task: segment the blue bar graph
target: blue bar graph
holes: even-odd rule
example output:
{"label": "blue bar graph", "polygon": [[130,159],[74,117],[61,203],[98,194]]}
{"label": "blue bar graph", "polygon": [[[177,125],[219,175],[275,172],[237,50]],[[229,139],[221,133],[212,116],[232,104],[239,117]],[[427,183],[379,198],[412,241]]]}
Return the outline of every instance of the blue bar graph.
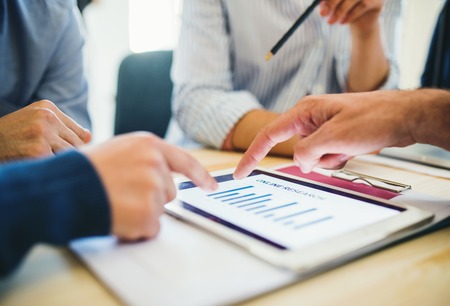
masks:
{"label": "blue bar graph", "polygon": [[275,222],[283,220],[294,217],[295,216],[296,216],[308,213],[316,210],[316,208],[313,208],[306,210],[295,213],[288,215],[277,218],[274,219]]}
{"label": "blue bar graph", "polygon": [[230,198],[222,201],[224,202],[231,201],[244,198],[250,196],[254,196],[255,194],[256,193],[252,193],[248,194],[236,197]]}
{"label": "blue bar graph", "polygon": [[219,197],[214,197],[214,199],[219,199],[232,196],[240,194],[236,192],[236,193],[227,194],[218,196]]}
{"label": "blue bar graph", "polygon": [[255,186],[248,185],[250,186],[246,186],[239,188],[229,190],[215,193],[211,194],[209,194],[206,196],[213,197],[217,195],[228,193],[232,192],[246,189],[252,188]]}
{"label": "blue bar graph", "polygon": [[285,198],[279,199],[271,193],[262,193],[262,189],[258,189],[251,185],[238,188],[208,194],[207,196],[217,201],[217,203],[231,209],[237,209],[250,216],[261,218],[273,222],[272,224],[277,224],[290,230],[297,230],[302,229],[332,220],[332,216],[325,216],[321,214],[318,208],[312,207],[297,201],[288,202]]}
{"label": "blue bar graph", "polygon": [[298,204],[298,202],[295,202],[291,203],[279,206],[264,210],[257,212],[255,213],[257,214],[261,214],[267,212],[276,210],[291,206],[297,204]]}
{"label": "blue bar graph", "polygon": [[258,196],[250,198],[244,199],[246,200],[241,200],[233,202],[228,203],[231,205],[247,202],[259,199],[269,197],[273,195],[271,194],[266,194],[264,195]]}
{"label": "blue bar graph", "polygon": [[250,211],[265,207],[267,207],[265,205],[261,205],[259,206],[246,209],[246,211]]}
{"label": "blue bar graph", "polygon": [[265,200],[256,201],[258,202],[249,203],[237,206],[240,208],[252,205],[261,203],[271,201],[271,199],[263,199]]}
{"label": "blue bar graph", "polygon": [[302,224],[295,226],[294,229],[298,229],[303,228],[316,224],[332,219],[332,216],[328,216],[326,217],[312,221]]}

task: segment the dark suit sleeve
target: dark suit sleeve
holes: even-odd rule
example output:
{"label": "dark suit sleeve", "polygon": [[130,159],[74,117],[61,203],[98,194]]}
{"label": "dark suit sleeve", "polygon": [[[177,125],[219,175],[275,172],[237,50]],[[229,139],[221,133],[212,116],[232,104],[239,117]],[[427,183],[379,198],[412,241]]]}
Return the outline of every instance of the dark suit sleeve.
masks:
{"label": "dark suit sleeve", "polygon": [[450,10],[450,6],[449,1],[446,1],[440,14],[434,30],[425,67],[421,79],[421,83],[422,87],[428,87],[450,89]]}
{"label": "dark suit sleeve", "polygon": [[87,158],[77,151],[73,150],[48,159],[13,163],[0,166],[0,277],[8,274],[18,265],[24,256],[34,244],[40,242],[58,245],[63,245],[73,239],[86,236],[105,235],[110,232],[110,212],[106,194],[98,176]]}

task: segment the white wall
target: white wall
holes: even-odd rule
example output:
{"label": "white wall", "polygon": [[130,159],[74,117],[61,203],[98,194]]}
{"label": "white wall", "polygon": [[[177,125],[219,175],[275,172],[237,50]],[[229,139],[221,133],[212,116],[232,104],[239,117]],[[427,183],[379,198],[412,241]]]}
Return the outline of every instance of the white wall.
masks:
{"label": "white wall", "polygon": [[[87,53],[88,75],[90,86],[90,111],[93,121],[94,143],[110,138],[113,134],[115,95],[118,68],[122,58],[130,52],[129,18],[132,22],[130,26],[140,28],[155,27],[152,16],[161,7],[165,13],[171,10],[175,10],[173,22],[161,21],[173,27],[170,35],[178,35],[177,27],[179,23],[179,11],[183,0],[97,0],[85,9],[84,15],[88,34]],[[404,15],[400,57],[399,61],[401,72],[400,88],[414,88],[418,86],[428,48],[431,33],[434,27],[437,15],[443,3],[443,0],[406,0]],[[162,41],[157,46],[152,42],[159,37],[150,31],[141,31],[143,43],[139,44],[138,51],[144,51],[145,47],[152,49],[160,47],[164,49],[176,42],[176,38]],[[140,2],[148,12],[148,21],[142,13],[141,14],[129,16],[128,1],[134,1],[132,6]],[[144,23],[136,26],[135,21]],[[134,46],[137,38],[133,36]]]}
{"label": "white wall", "polygon": [[93,123],[93,144],[110,138],[113,134],[115,105],[115,97],[119,64],[123,57],[130,53],[129,46],[128,19],[128,1],[122,0],[97,0],[87,6],[83,13],[87,32],[86,56],[87,70],[87,75],[89,83],[89,109]]}
{"label": "white wall", "polygon": [[[87,76],[90,84],[89,103],[89,108],[93,123],[93,144],[109,139],[113,135],[115,104],[115,99],[118,71],[121,60],[132,51],[142,51],[174,48],[177,40],[179,25],[179,15],[182,5],[181,0],[95,0],[87,7],[83,13],[87,31],[86,59],[87,67]],[[137,41],[140,35],[142,41]]]}

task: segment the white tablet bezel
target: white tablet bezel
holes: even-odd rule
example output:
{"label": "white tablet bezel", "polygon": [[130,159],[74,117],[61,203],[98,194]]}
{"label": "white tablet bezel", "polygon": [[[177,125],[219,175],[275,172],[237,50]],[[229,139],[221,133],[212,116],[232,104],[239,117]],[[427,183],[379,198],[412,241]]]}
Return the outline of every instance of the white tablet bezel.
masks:
{"label": "white tablet bezel", "polygon": [[[394,234],[416,225],[422,224],[432,219],[432,213],[409,206],[400,204],[333,186],[290,175],[261,168],[256,169],[271,174],[309,183],[354,195],[404,209],[401,213],[391,218],[327,240],[309,246],[294,250],[290,249],[282,250],[264,242],[200,215],[184,208],[180,200],[176,199],[165,206],[166,212],[176,217],[201,227],[242,247],[251,253],[275,265],[300,272],[309,270],[363,248],[380,241]],[[228,169],[211,173],[212,176],[220,176],[233,173],[234,169]],[[178,180],[178,183],[186,182],[190,180]]]}

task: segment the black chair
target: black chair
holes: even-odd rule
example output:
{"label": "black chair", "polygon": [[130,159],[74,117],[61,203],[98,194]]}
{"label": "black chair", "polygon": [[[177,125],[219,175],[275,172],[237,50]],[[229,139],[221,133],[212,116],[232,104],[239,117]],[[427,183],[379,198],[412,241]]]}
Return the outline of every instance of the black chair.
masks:
{"label": "black chair", "polygon": [[143,53],[127,55],[122,62],[119,69],[116,102],[115,125],[115,135],[129,132],[142,130],[149,131],[161,137],[165,135],[171,115],[171,107],[172,83],[170,77],[170,72],[172,61],[172,51],[153,51]]}
{"label": "black chair", "polygon": [[83,12],[84,8],[91,3],[92,0],[77,0],[77,4],[80,11],[81,12]]}

